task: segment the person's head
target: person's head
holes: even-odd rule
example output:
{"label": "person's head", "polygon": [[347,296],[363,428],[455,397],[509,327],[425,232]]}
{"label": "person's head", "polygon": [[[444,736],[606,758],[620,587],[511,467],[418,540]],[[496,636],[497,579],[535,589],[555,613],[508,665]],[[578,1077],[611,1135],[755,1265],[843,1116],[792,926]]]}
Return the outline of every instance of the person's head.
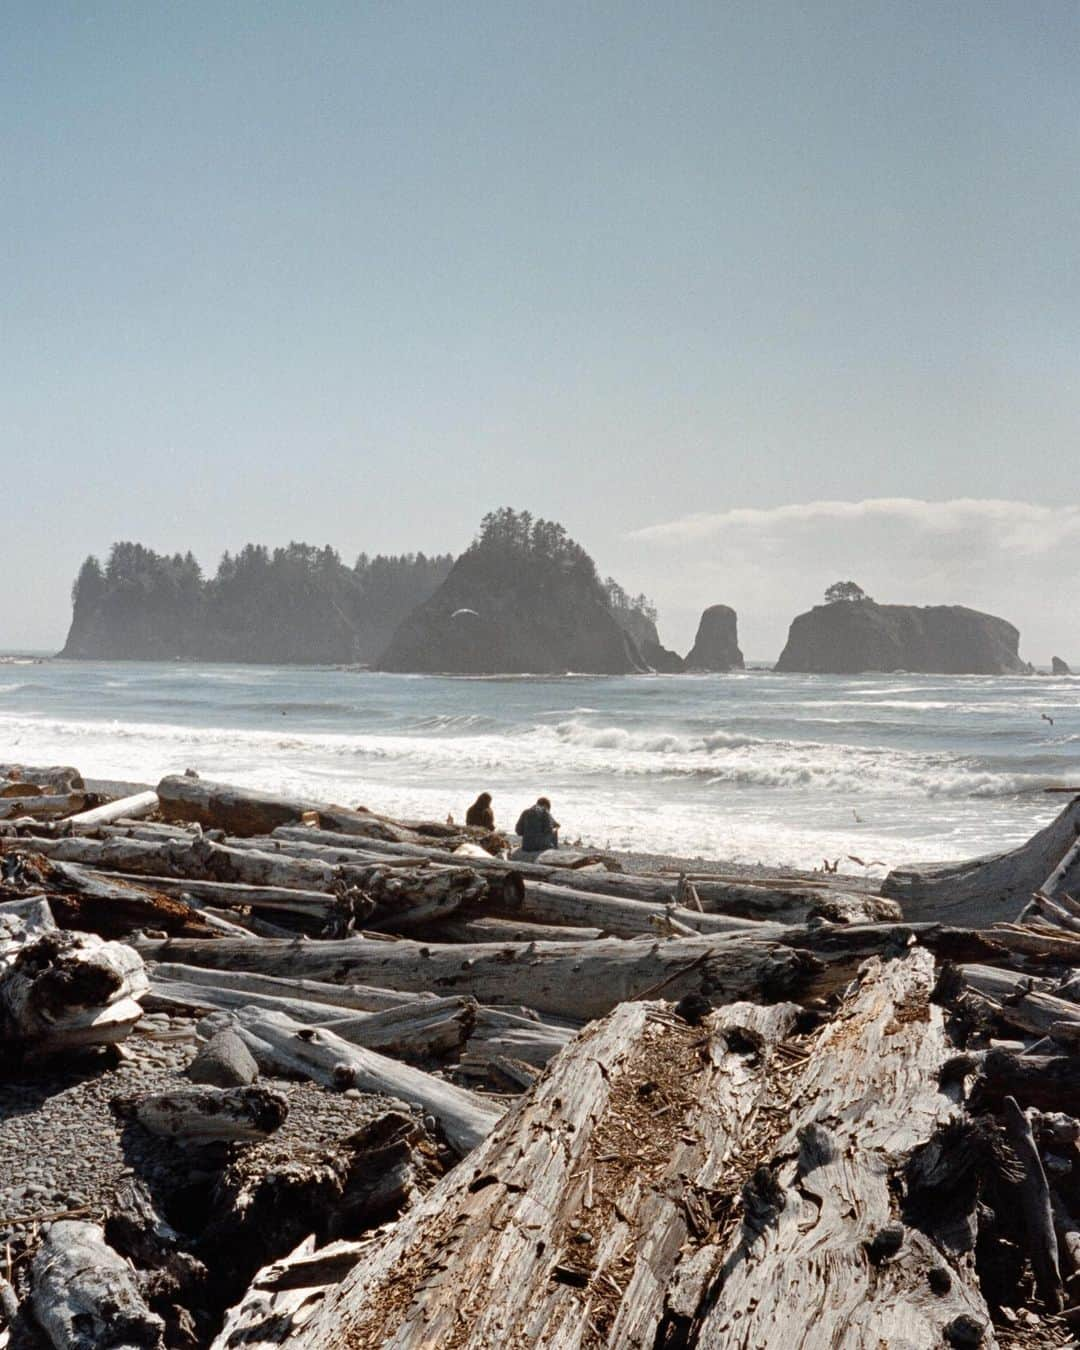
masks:
{"label": "person's head", "polygon": [[542,796],[537,799],[537,805],[542,808],[549,810],[551,809],[551,803],[549,799],[543,796]]}
{"label": "person's head", "polygon": [[483,807],[490,805],[492,801],[491,793],[485,792],[480,793],[476,801],[476,805]]}

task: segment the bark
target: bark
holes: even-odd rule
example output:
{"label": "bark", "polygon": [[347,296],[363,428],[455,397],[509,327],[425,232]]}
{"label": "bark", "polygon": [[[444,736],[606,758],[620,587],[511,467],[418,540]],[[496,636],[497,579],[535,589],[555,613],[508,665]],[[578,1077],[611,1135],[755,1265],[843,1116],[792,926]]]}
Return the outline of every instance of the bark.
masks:
{"label": "bark", "polygon": [[165,1325],[144,1303],[129,1265],[106,1244],[102,1230],[94,1224],[68,1220],[52,1223],[31,1264],[31,1305],[35,1316],[55,1350],[105,1350],[109,1347],[136,1347],[160,1350]]}
{"label": "bark", "polygon": [[399,1064],[375,1052],[348,1043],[328,1028],[307,1028],[281,1014],[250,1008],[232,1014],[232,1024],[260,1064],[279,1072],[300,1073],[328,1087],[357,1087],[364,1091],[385,1093],[421,1107],[439,1122],[450,1145],[460,1154],[465,1154],[485,1138],[502,1114],[479,1096],[409,1066]]}
{"label": "bark", "polygon": [[1036,889],[1042,888],[1074,844],[1080,831],[1080,797],[1070,802],[1052,822],[1025,843],[1008,852],[960,863],[926,864],[891,871],[882,885],[882,895],[900,901],[905,918],[911,921],[934,920],[979,928],[1016,920]]}
{"label": "bark", "polygon": [[50,904],[61,927],[96,933],[105,938],[123,938],[142,928],[179,936],[208,936],[209,924],[180,899],[158,892],[152,878],[128,878],[99,873],[77,864],[51,861],[45,866]]}

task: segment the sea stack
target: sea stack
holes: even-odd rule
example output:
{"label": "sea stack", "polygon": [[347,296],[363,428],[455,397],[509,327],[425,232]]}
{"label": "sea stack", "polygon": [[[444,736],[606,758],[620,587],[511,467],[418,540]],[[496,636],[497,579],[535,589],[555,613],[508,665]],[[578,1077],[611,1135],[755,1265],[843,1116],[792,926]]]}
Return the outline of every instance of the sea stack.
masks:
{"label": "sea stack", "polygon": [[615,611],[619,621],[634,642],[645,664],[657,673],[669,674],[680,673],[686,668],[683,658],[661,644],[656,624],[649,616],[638,609],[627,608]]}
{"label": "sea stack", "polygon": [[1051,663],[1051,671],[1052,675],[1061,676],[1067,676],[1073,673],[1068,663],[1058,656],[1053,656]]}
{"label": "sea stack", "polygon": [[799,672],[849,674],[898,671],[951,674],[1027,674],[1031,668],[1018,656],[1019,630],[1001,618],[961,606],[927,606],[883,605],[866,598],[826,603],[798,616],[791,624],[788,641],[775,668],[778,672]]}
{"label": "sea stack", "polygon": [[738,645],[736,612],[728,605],[718,604],[705,609],[700,620],[694,645],[684,661],[687,670],[715,672],[724,672],[744,669],[744,657]]}
{"label": "sea stack", "polygon": [[461,555],[438,590],[400,624],[376,668],[391,672],[466,674],[626,674],[646,671],[649,667],[613,611],[590,556],[558,526],[505,508],[486,517],[478,539]]}

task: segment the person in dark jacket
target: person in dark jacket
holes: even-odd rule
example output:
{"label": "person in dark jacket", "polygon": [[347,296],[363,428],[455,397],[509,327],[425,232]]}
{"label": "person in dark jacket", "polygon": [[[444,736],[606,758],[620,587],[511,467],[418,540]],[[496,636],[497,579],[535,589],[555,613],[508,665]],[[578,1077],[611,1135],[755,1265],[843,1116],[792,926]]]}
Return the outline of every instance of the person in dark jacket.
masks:
{"label": "person in dark jacket", "polygon": [[551,814],[551,802],[545,797],[540,797],[535,804],[522,812],[515,827],[515,831],[522,839],[520,851],[524,853],[536,853],[558,848],[558,835],[559,823],[554,820]]}
{"label": "person in dark jacket", "polygon": [[468,809],[466,816],[466,825],[485,829],[489,831],[494,831],[495,825],[491,794],[487,792],[482,792]]}

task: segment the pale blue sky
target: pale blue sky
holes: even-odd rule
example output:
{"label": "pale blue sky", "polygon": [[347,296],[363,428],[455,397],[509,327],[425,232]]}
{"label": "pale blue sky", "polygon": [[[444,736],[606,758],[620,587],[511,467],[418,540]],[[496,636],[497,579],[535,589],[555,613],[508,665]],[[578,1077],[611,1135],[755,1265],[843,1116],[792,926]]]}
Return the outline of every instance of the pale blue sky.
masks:
{"label": "pale blue sky", "polygon": [[[166,550],[191,547],[211,570],[224,547],[301,538],[356,551],[462,548],[483,511],[505,502],[558,518],[627,586],[656,594],[667,636],[684,647],[702,604],[726,600],[743,613],[744,647],[766,656],[840,565],[889,599],[980,599],[1047,643],[1071,616],[1077,542],[1036,564],[1019,592],[1010,559],[991,550],[976,575],[947,571],[948,596],[897,547],[884,567],[861,536],[838,555],[835,512],[789,539],[786,515],[773,518],[760,547],[740,536],[741,563],[697,532],[632,535],[680,517],[830,500],[991,498],[1052,506],[1077,497],[1080,9],[1072,0],[637,3],[403,3],[10,3],[0,13],[3,208],[0,212],[0,432],[7,547],[17,562],[0,594],[0,648],[63,641],[69,583],[82,557],[126,536]],[[1024,625],[1058,585],[1061,606]]]}

